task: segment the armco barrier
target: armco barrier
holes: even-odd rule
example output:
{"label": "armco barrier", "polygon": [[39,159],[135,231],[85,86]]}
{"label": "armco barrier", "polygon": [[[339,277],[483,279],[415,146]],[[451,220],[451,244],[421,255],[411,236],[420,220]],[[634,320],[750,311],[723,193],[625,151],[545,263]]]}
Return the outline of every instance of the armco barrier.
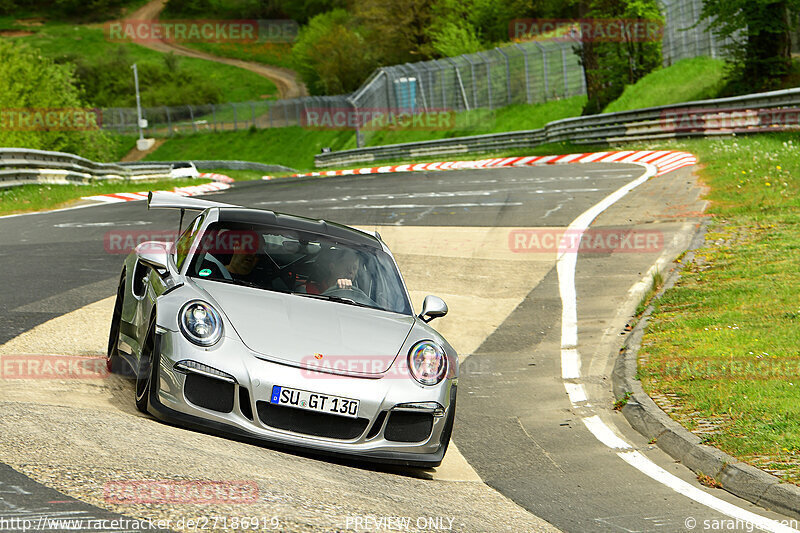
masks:
{"label": "armco barrier", "polygon": [[756,133],[768,131],[793,131],[800,128],[797,106],[800,106],[800,88],[726,98],[698,101],[650,108],[564,119],[548,123],[544,128],[539,129],[388,145],[317,154],[314,159],[317,167],[341,166],[381,160],[399,160],[451,154],[479,153],[528,148],[543,144],[567,141],[576,144],[592,144],[628,141],[670,139],[688,137]]}
{"label": "armco barrier", "polygon": [[0,188],[36,183],[73,184],[85,184],[95,181],[109,179],[131,180],[142,179],[160,179],[169,177],[170,166],[150,164],[136,168],[129,168],[113,163],[100,163],[69,153],[17,148],[0,148]]}
{"label": "armco barrier", "polygon": [[[200,160],[193,159],[184,161],[193,163],[198,169],[216,169],[239,170],[250,170],[262,172],[295,172],[295,169],[279,165],[236,160]],[[149,161],[145,163],[135,162],[122,162],[118,164],[124,167],[133,169],[140,168],[145,164],[156,165],[170,165],[177,162],[163,162]]]}
{"label": "armco barrier", "polygon": [[[0,148],[0,188],[4,188],[35,183],[60,184],[87,184],[95,181],[112,179],[129,181],[136,180],[168,179],[170,175],[171,165],[179,162],[136,162],[100,163],[69,153],[17,148]],[[282,166],[235,160],[192,160],[198,168],[242,170],[253,170],[261,172],[293,172],[294,169]]]}

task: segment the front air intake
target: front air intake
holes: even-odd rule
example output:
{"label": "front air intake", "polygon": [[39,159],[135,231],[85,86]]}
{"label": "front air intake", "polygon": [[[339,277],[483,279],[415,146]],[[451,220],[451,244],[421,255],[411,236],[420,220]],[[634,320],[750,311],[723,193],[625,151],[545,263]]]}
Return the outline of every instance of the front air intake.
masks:
{"label": "front air intake", "polygon": [[184,395],[189,402],[200,407],[211,410],[224,413],[228,413],[232,412],[234,403],[234,384],[226,381],[209,377],[203,375],[190,373],[186,377],[184,387]]}

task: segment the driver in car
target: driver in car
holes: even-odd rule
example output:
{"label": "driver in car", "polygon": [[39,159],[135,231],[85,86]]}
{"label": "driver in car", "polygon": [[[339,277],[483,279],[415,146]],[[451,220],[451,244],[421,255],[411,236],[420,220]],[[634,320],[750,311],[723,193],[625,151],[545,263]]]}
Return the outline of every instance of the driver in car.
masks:
{"label": "driver in car", "polygon": [[360,262],[356,253],[348,249],[329,249],[318,270],[319,279],[316,281],[309,280],[306,284],[305,290],[309,294],[322,294],[329,290],[336,289],[352,289],[354,280],[358,272]]}
{"label": "driver in car", "polygon": [[224,265],[227,271],[231,274],[234,279],[241,279],[247,281],[251,281],[251,275],[259,261],[259,255],[252,250],[248,249],[239,243],[234,246],[233,254],[228,264]]}

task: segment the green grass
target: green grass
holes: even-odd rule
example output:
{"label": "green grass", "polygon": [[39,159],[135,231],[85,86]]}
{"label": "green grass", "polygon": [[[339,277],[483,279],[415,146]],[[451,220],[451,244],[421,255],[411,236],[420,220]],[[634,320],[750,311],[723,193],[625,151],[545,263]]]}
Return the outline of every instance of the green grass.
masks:
{"label": "green grass", "polygon": [[[333,150],[343,150],[356,148],[355,132],[348,130],[317,130],[298,127],[288,127],[232,132],[221,132],[200,135],[188,134],[169,139],[146,159],[153,160],[202,159],[236,159],[283,165],[300,170],[314,170],[314,157],[324,147],[329,147]],[[585,98],[577,97],[538,105],[516,105],[491,111],[481,110],[459,113],[455,129],[427,131],[402,130],[386,131],[364,131],[367,146],[372,146],[476,134],[539,128],[550,121],[579,114]]]}
{"label": "green grass", "polygon": [[365,139],[368,146],[402,143],[480,134],[494,133],[542,128],[549,122],[565,118],[579,116],[586,101],[586,96],[578,96],[534,105],[517,104],[492,110],[482,109],[458,113],[454,128],[443,131],[407,130],[399,130],[365,131]]}
{"label": "green grass", "polygon": [[797,157],[797,135],[774,134],[718,139],[706,139],[669,144],[669,148],[684,149],[697,154],[702,165],[700,175],[710,189],[707,195],[713,217],[703,248],[699,249],[675,286],[654,302],[654,311],[647,328],[640,353],[640,375],[646,391],[665,401],[673,417],[702,436],[705,442],[718,447],[732,455],[798,484],[800,478],[800,277],[800,161]]}
{"label": "green grass", "polygon": [[698,57],[682,60],[669,67],[662,68],[650,73],[635,84],[628,86],[619,98],[607,106],[604,112],[613,112],[665,105],[711,98],[715,98],[724,86],[725,67],[723,61],[706,57]]}
{"label": "green grass", "polygon": [[355,146],[354,135],[351,131],[320,131],[310,130],[299,127],[287,127],[233,132],[229,131],[205,134],[193,134],[172,138],[146,157],[146,160],[159,161],[194,159],[232,159],[284,165],[296,169],[313,169],[313,156],[321,151],[321,147],[331,147],[334,151]]}
{"label": "green grass", "polygon": [[100,182],[87,185],[37,185],[33,184],[10,188],[0,189],[0,215],[36,211],[66,207],[73,204],[81,198],[87,196],[124,192],[139,192],[151,190],[171,190],[175,187],[180,187],[212,182],[211,180],[197,179],[175,179],[147,182],[136,182],[120,181]]}
{"label": "green grass", "polygon": [[267,42],[263,43],[181,43],[186,47],[195,49],[218,56],[257,62],[292,69],[293,65],[291,55],[291,43]]}
{"label": "green grass", "polygon": [[[95,27],[47,22],[44,26],[27,28],[36,34],[13,38],[27,43],[40,50],[43,55],[54,58],[78,56],[92,63],[99,62],[117,53],[120,48],[125,50],[131,62],[142,62],[163,63],[165,55],[132,43],[112,43],[107,41],[103,29],[99,26]],[[201,79],[220,90],[222,102],[241,102],[277,96],[277,89],[273,82],[254,73],[232,66],[199,59],[180,57],[177,62],[182,70]],[[150,102],[144,101],[142,105],[163,105],[163,102]]]}

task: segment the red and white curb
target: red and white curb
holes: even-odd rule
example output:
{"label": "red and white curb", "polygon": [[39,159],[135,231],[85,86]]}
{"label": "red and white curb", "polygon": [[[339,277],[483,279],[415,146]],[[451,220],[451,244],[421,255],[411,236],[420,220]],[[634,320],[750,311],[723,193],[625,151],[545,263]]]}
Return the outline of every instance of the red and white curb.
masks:
{"label": "red and white curb", "polygon": [[226,175],[215,173],[199,173],[198,177],[204,179],[211,179],[212,181],[226,183],[233,183],[234,179]]}
{"label": "red and white curb", "polygon": [[[204,184],[184,187],[176,187],[171,191],[152,191],[155,192],[169,192],[183,196],[192,196],[205,194],[211,192],[225,190],[231,187],[230,183],[216,182]],[[83,197],[83,199],[107,203],[112,203],[142,200],[146,200],[149,192],[127,192]]]}
{"label": "red and white curb", "polygon": [[532,166],[551,164],[586,163],[594,162],[599,163],[645,163],[653,165],[658,169],[656,175],[661,175],[679,168],[696,164],[697,160],[693,154],[680,151],[616,151],[612,152],[581,153],[552,156],[536,156],[497,158],[467,161],[454,161],[369,167],[344,170],[323,171],[292,175],[292,177],[317,177],[365,174],[376,174],[400,172],[433,171]]}

